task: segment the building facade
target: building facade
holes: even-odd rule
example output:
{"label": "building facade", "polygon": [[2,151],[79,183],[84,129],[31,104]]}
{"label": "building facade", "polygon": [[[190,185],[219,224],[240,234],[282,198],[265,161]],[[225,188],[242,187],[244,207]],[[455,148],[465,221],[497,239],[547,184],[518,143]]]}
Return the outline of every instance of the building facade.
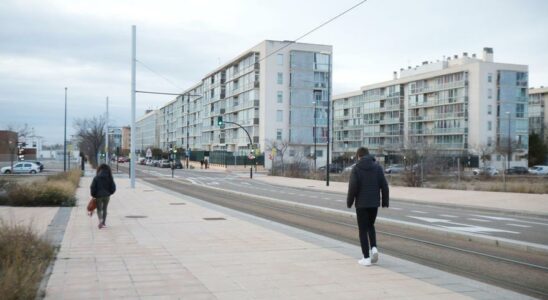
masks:
{"label": "building facade", "polygon": [[136,152],[144,156],[144,154],[148,148],[160,148],[159,137],[158,110],[147,110],[144,115],[137,119],[135,123],[135,129],[136,133],[135,138],[136,145],[135,146]]}
{"label": "building facade", "polygon": [[[273,148],[281,149],[286,145],[284,155],[289,161],[298,157],[310,158],[314,156],[313,150],[316,143],[317,159],[317,166],[326,165],[327,111],[330,102],[332,46],[266,40],[246,51],[240,55],[204,76],[199,82],[159,109],[157,117],[159,144],[162,149],[166,150],[171,146],[184,149],[210,151],[223,150],[239,155],[247,155],[252,152],[280,157],[281,151],[272,151]],[[218,126],[217,121],[220,116],[226,122],[224,128]],[[266,159],[265,166],[269,169],[272,162]]]}
{"label": "building facade", "polygon": [[442,156],[453,157],[465,156],[477,158],[489,152],[491,159],[488,163],[502,169],[509,148],[505,145],[510,144],[510,160],[513,165],[527,166],[528,132],[528,67],[524,65],[497,63],[493,62],[493,49],[484,47],[482,59],[465,53],[460,57],[456,55],[434,62],[425,62],[414,68],[400,69],[399,77],[395,71],[393,80],[381,83],[364,86],[358,91],[340,95],[334,97],[333,151],[335,156],[354,151],[360,146],[366,146],[378,155],[401,154],[403,149],[430,149]]}
{"label": "building facade", "polygon": [[543,138],[545,143],[548,142],[548,111],[546,108],[548,104],[548,87],[542,87],[538,88],[533,88],[529,89],[529,132],[539,134]]}

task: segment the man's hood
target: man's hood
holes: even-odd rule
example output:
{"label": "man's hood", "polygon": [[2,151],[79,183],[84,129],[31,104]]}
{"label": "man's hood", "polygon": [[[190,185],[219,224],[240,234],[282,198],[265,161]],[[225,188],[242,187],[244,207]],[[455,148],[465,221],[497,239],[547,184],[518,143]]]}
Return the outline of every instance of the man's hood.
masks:
{"label": "man's hood", "polygon": [[356,165],[357,168],[364,170],[370,170],[375,168],[376,166],[375,160],[372,156],[368,155],[367,155],[360,159]]}

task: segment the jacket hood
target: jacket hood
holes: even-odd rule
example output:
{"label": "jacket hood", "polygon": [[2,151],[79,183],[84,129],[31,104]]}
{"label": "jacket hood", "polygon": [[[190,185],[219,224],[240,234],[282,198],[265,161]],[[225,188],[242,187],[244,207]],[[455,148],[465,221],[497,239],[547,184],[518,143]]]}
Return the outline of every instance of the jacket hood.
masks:
{"label": "jacket hood", "polygon": [[357,168],[364,170],[370,170],[376,167],[375,159],[371,156],[369,155],[367,155],[362,158],[359,161],[356,165]]}
{"label": "jacket hood", "polygon": [[101,177],[108,178],[109,176],[108,177],[108,172],[103,170],[104,171],[100,171],[97,175],[97,177]]}

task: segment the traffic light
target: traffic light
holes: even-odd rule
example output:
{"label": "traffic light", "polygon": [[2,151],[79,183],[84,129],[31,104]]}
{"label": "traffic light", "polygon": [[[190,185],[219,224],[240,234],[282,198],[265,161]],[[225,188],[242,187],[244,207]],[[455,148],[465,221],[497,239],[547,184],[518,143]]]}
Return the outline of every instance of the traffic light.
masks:
{"label": "traffic light", "polygon": [[218,116],[217,121],[218,126],[223,126],[224,123],[223,120],[222,116]]}

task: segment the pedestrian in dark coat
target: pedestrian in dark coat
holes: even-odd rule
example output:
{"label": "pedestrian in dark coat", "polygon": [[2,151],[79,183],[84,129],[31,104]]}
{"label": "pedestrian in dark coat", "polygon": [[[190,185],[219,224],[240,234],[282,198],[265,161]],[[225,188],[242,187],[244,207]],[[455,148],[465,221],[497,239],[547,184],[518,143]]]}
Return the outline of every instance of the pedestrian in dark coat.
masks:
{"label": "pedestrian in dark coat", "polygon": [[90,187],[90,192],[92,197],[96,198],[97,208],[97,214],[99,219],[99,223],[98,227],[100,229],[106,226],[107,209],[109,201],[111,195],[115,193],[116,187],[112,174],[111,170],[109,166],[105,164],[102,164],[97,168],[96,175],[93,179],[92,183]]}
{"label": "pedestrian in dark coat", "polygon": [[[367,148],[362,147],[357,150],[356,154],[358,161],[351,171],[347,199],[347,207],[351,208],[353,204],[355,205],[358,225],[359,229],[359,235],[363,258],[358,261],[361,265],[369,266],[378,261],[378,252],[376,240],[376,235],[374,226],[379,206],[385,207],[389,207],[389,189],[382,167],[376,163],[374,158],[370,156]],[[370,244],[371,246],[371,258],[370,255]]]}

